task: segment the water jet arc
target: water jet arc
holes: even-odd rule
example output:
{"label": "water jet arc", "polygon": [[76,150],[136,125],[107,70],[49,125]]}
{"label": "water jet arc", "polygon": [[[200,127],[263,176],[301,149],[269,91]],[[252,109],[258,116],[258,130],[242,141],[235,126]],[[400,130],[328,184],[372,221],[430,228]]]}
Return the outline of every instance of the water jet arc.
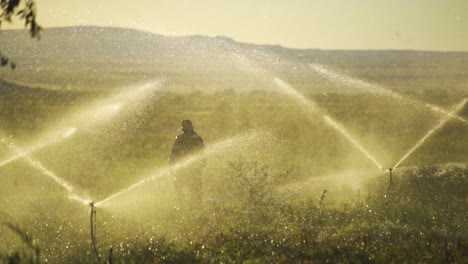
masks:
{"label": "water jet arc", "polygon": [[376,84],[373,84],[367,81],[349,76],[343,75],[326,68],[320,64],[312,63],[308,65],[310,68],[318,73],[322,76],[330,80],[337,81],[346,85],[349,86],[367,90],[370,91],[375,91],[388,96],[396,98],[403,101],[406,101],[412,104],[422,106],[427,108],[436,113],[451,117],[468,124],[468,120],[453,113],[454,112],[449,112],[435,105],[430,104],[422,102],[416,99],[409,98],[402,95],[389,89]]}
{"label": "water jet arc", "polygon": [[275,77],[274,80],[278,87],[288,94],[293,96],[303,105],[305,109],[311,113],[319,113],[322,117],[327,125],[334,129],[341,135],[345,138],[355,147],[367,158],[375,164],[380,171],[384,167],[372,156],[368,150],[367,150],[351,136],[343,126],[341,126],[329,116],[322,114],[319,108],[315,103],[308,99],[301,93],[291,86],[284,81],[277,77]]}
{"label": "water jet arc", "polygon": [[351,136],[342,126],[338,125],[338,123],[328,116],[324,115],[323,116],[323,117],[327,124],[328,124],[341,134],[347,139],[371,161],[376,165],[379,170],[383,170],[383,167],[368,151]]}
{"label": "water jet arc", "polygon": [[0,162],[0,168],[12,162],[25,157],[48,146],[62,141],[68,138],[73,135],[76,131],[78,129],[74,128],[69,128],[58,138],[49,139],[49,140],[38,143],[32,146],[25,149],[21,149],[17,148],[16,155],[11,156],[11,157]]}
{"label": "water jet arc", "polygon": [[[152,81],[137,87],[135,92],[132,90],[121,93],[98,104],[81,111],[63,119],[68,121],[70,119],[77,123],[81,119],[85,119],[87,123],[83,126],[87,126],[105,118],[109,118],[119,111],[124,103],[133,100],[137,100],[143,98],[148,98],[148,93],[159,87],[161,83],[158,81]],[[61,139],[37,144],[24,150],[21,149],[14,144],[10,142],[8,147],[14,151],[16,155],[0,163],[0,167],[20,158],[22,158],[31,166],[38,170],[44,175],[52,179],[69,193],[68,198],[83,204],[90,204],[90,202],[74,192],[74,188],[67,181],[48,169],[40,162],[31,158],[29,155],[36,151],[49,145],[67,138],[74,134],[76,131],[76,127],[66,130]],[[134,95],[136,91],[137,96]],[[93,202],[93,208],[95,206]]]}
{"label": "water jet arc", "polygon": [[[44,175],[52,179],[59,185],[64,188],[67,192],[72,193],[73,193],[73,187],[66,181],[47,168],[40,162],[31,158],[30,156],[24,156],[23,154],[22,158],[32,167],[38,170]],[[17,153],[20,153],[21,151],[14,143],[10,142],[8,146],[12,150]]]}
{"label": "water jet arc", "polygon": [[244,135],[230,138],[216,142],[211,145],[206,147],[204,151],[201,153],[196,154],[180,161],[170,167],[166,166],[159,170],[154,174],[139,181],[133,184],[128,187],[121,190],[94,204],[94,207],[100,207],[104,204],[114,199],[123,194],[131,191],[149,182],[159,178],[173,173],[181,169],[191,165],[205,158],[222,152],[231,147],[240,145],[253,140],[259,136],[259,132],[254,131]]}
{"label": "water jet arc", "polygon": [[[393,168],[395,169],[413,153],[428,139],[431,135],[446,124],[452,117],[451,115],[444,118],[434,127],[417,142],[414,147],[413,147],[397,162]],[[453,111],[451,113],[452,115],[457,113],[463,109],[468,100],[468,98],[465,98],[461,103],[457,105]]]}
{"label": "water jet arc", "polygon": [[[17,159],[21,158],[28,164],[40,172],[45,176],[50,178],[56,183],[67,191],[71,196],[67,196],[74,200],[78,201],[82,203],[87,201],[81,197],[74,192],[73,186],[64,179],[60,177],[52,171],[47,168],[39,161],[34,159],[29,156],[32,152],[36,151],[38,149],[33,149],[26,153],[18,147],[12,142],[8,142],[8,148],[14,152],[18,154],[14,156]],[[72,135],[76,132],[76,128],[71,128],[66,131],[63,135],[62,140],[67,138]],[[11,158],[7,161],[12,162]],[[43,143],[44,147],[47,145]]]}

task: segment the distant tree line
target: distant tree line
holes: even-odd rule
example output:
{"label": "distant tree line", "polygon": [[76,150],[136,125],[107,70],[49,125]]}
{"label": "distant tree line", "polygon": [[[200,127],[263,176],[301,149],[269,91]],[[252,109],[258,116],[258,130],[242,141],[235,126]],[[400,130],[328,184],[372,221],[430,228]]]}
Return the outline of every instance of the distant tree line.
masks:
{"label": "distant tree line", "polygon": [[[31,38],[39,39],[39,33],[42,28],[38,24],[36,20],[37,11],[34,0],[0,0],[0,30],[3,23],[4,22],[12,23],[12,18],[17,17],[25,23],[25,27],[29,30]],[[16,69],[16,64],[12,61],[4,54],[0,51],[0,66],[3,67],[10,65],[11,69]]]}

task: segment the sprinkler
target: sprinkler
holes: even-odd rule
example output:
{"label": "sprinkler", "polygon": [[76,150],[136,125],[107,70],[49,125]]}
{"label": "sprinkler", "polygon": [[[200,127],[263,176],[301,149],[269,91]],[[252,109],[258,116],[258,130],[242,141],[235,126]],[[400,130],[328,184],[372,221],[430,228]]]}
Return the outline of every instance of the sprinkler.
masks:
{"label": "sprinkler", "polygon": [[392,184],[393,180],[393,176],[392,171],[393,173],[393,168],[388,168],[389,176],[389,182],[386,194],[386,196],[388,196],[391,189]]}
{"label": "sprinkler", "polygon": [[91,240],[93,247],[93,248],[98,259],[99,263],[101,263],[101,257],[98,250],[96,243],[96,214],[95,205],[93,201],[92,200],[89,204],[91,208],[90,213],[90,230]]}
{"label": "sprinkler", "polygon": [[325,189],[324,189],[321,196],[319,200],[319,208],[320,210],[323,206],[323,203],[326,196],[326,193],[329,192]]}

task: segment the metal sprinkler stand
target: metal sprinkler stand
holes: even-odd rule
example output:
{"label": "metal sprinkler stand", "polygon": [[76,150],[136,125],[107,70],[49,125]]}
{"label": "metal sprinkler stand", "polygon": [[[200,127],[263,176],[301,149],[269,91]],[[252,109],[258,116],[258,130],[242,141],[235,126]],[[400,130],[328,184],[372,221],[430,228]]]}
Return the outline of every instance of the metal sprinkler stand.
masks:
{"label": "metal sprinkler stand", "polygon": [[91,233],[90,231],[92,245],[99,262],[100,264],[101,262],[101,257],[98,250],[96,243],[96,213],[95,206],[93,201],[92,200],[89,204],[91,208],[90,213],[90,227]]}
{"label": "metal sprinkler stand", "polygon": [[392,171],[393,173],[393,168],[390,168],[388,169],[389,173],[389,182],[386,194],[386,196],[388,196],[390,192],[393,181],[393,176]]}

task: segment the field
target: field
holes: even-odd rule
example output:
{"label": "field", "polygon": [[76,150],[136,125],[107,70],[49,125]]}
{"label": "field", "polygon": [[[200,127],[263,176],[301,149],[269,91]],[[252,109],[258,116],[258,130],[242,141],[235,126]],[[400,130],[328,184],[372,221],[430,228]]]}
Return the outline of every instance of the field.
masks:
{"label": "field", "polygon": [[[112,263],[393,263],[463,263],[468,261],[468,167],[468,134],[466,98],[468,94],[468,76],[461,69],[467,62],[468,54],[403,52],[292,50],[235,43],[228,39],[195,37],[174,40],[151,36],[144,40],[158,46],[148,55],[115,39],[119,34],[88,32],[86,27],[80,38],[69,40],[79,46],[97,35],[111,36],[110,40],[103,38],[95,56],[79,48],[66,61],[67,42],[63,40],[55,52],[45,52],[48,43],[31,44],[17,53],[10,47],[10,54],[24,65],[14,72],[1,71],[0,92],[0,260],[4,262],[97,263],[96,249],[104,262],[112,255]],[[194,156],[172,168],[168,166],[168,157],[182,119],[191,119],[206,145],[204,157]],[[207,160],[203,172],[203,197],[200,203],[194,202],[189,193],[179,203],[172,179],[192,169],[202,159]],[[117,48],[132,50],[132,57],[118,52]],[[53,29],[48,41],[57,41]],[[174,53],[162,52],[172,46]],[[92,208],[96,218],[89,219]],[[207,45],[213,52],[202,51]],[[391,178],[387,170],[394,167]]]}

